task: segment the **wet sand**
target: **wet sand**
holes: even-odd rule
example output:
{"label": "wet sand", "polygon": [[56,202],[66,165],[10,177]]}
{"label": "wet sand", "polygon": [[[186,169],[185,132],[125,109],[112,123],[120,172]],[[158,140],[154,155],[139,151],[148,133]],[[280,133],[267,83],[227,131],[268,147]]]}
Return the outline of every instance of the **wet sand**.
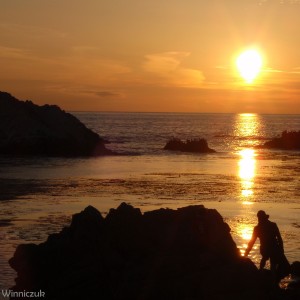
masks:
{"label": "wet sand", "polygon": [[[15,247],[21,243],[39,243],[45,241],[49,234],[60,231],[62,227],[68,225],[73,214],[82,210],[88,205],[93,205],[105,216],[110,208],[115,208],[122,202],[127,202],[144,211],[168,207],[174,209],[182,206],[203,204],[205,207],[217,209],[231,228],[231,232],[236,243],[243,253],[252,232],[252,228],[256,223],[256,212],[260,209],[266,210],[270,216],[270,219],[278,224],[284,240],[286,255],[291,262],[300,258],[300,231],[299,214],[300,208],[299,197],[300,193],[299,186],[299,157],[292,160],[257,160],[255,178],[242,178],[239,174],[239,162],[237,158],[217,160],[213,157],[184,163],[178,163],[178,158],[174,159],[173,164],[162,159],[153,162],[151,157],[136,158],[133,168],[140,172],[112,172],[114,168],[122,171],[122,159],[126,166],[132,164],[135,158],[117,158],[110,160],[111,170],[107,175],[98,172],[96,161],[85,161],[86,164],[94,165],[94,173],[88,173],[85,168],[80,174],[80,166],[75,166],[77,173],[72,168],[64,173],[70,174],[62,178],[56,177],[60,170],[56,168],[50,169],[44,166],[45,170],[40,167],[39,178],[30,175],[30,167],[23,175],[15,176],[16,172],[8,173],[0,178],[0,182],[2,194],[0,204],[0,266],[1,270],[0,281],[0,288],[7,288],[13,285],[14,272],[8,265],[7,261],[13,254]],[[257,243],[249,256],[257,264],[260,258]],[[162,166],[163,161],[168,167]]]}

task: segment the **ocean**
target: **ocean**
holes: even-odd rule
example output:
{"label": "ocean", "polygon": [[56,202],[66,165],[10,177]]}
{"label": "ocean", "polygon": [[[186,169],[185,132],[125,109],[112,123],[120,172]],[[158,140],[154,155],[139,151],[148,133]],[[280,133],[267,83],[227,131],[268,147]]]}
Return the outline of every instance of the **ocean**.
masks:
{"label": "ocean", "polygon": [[[269,150],[255,148],[272,137],[279,136],[283,130],[300,130],[300,115],[219,114],[175,113],[112,113],[72,112],[84,124],[109,142],[106,146],[121,155],[89,158],[14,158],[0,157],[0,290],[10,288],[14,283],[15,274],[8,264],[8,259],[12,256],[17,245],[23,243],[40,243],[46,240],[48,235],[59,231],[70,223],[72,214],[79,212],[89,205],[93,205],[105,216],[111,208],[115,208],[123,202],[127,202],[144,211],[168,207],[174,209],[188,205],[203,205],[208,208],[217,209],[231,228],[231,233],[242,254],[250,238],[253,227],[257,223],[256,212],[262,208],[270,215],[270,220],[277,223],[283,237],[286,256],[290,262],[300,259],[300,151]],[[214,149],[217,153],[203,154],[170,152],[162,149],[172,136],[183,140],[195,138],[205,138],[210,148]],[[257,265],[260,259],[259,246],[257,242],[249,256]]]}

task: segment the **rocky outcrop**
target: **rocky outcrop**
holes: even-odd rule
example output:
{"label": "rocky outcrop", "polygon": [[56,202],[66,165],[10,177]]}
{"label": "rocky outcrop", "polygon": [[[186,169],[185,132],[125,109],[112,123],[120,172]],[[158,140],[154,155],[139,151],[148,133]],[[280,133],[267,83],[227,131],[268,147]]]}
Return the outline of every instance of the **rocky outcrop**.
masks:
{"label": "rocky outcrop", "polygon": [[57,234],[50,235],[47,241],[39,245],[27,244],[18,246],[14,255],[9,262],[18,274],[14,291],[30,290],[35,291],[43,290],[46,294],[45,299],[133,299],[181,299],[267,299],[259,277],[259,271],[249,259],[241,257],[237,248],[230,234],[230,229],[216,210],[204,208],[202,205],[180,208],[176,210],[162,209],[141,214],[140,210],[123,203],[116,209],[111,209],[105,219],[95,208],[90,206],[80,213],[73,216],[71,225]]}
{"label": "rocky outcrop", "polygon": [[274,149],[291,150],[300,150],[300,131],[293,131],[289,132],[286,131],[282,132],[281,137],[275,138],[263,144],[260,148]]}
{"label": "rocky outcrop", "polygon": [[185,152],[204,153],[213,153],[216,151],[210,148],[209,148],[206,140],[201,138],[199,139],[194,139],[188,140],[184,142],[177,138],[171,138],[167,143],[164,148],[164,150],[177,151]]}
{"label": "rocky outcrop", "polygon": [[104,140],[100,138],[98,134],[94,133],[83,124],[74,116],[61,110],[58,106],[50,105],[39,106],[34,104],[30,101],[20,101],[9,94],[4,92],[0,92],[0,154],[13,155],[64,156],[62,157],[75,156],[86,156],[110,154],[112,152],[105,148]]}

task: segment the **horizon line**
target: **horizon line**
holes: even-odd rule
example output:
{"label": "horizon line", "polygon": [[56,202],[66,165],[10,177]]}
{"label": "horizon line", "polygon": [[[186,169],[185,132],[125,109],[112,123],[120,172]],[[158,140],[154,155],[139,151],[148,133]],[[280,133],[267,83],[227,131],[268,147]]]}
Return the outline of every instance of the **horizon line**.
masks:
{"label": "horizon line", "polygon": [[252,112],[194,112],[190,111],[190,112],[170,111],[103,111],[79,110],[71,110],[63,109],[67,112],[72,113],[124,113],[133,113],[140,114],[138,113],[145,114],[224,114],[247,115],[245,114],[252,115],[300,115],[300,113],[268,113],[264,112],[260,113]]}

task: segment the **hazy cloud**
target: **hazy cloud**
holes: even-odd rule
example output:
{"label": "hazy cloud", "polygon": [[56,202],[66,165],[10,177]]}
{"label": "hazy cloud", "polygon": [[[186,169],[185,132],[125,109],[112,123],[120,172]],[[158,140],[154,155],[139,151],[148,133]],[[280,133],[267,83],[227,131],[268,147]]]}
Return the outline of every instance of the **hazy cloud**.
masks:
{"label": "hazy cloud", "polygon": [[182,60],[191,54],[187,52],[165,52],[161,53],[146,55],[145,58],[146,60],[143,65],[143,70],[147,72],[151,73],[158,77],[164,81],[163,83],[177,86],[188,87],[198,87],[202,84],[205,79],[204,75],[200,70],[188,68],[182,65]]}
{"label": "hazy cloud", "polygon": [[175,71],[179,66],[181,62],[182,59],[189,55],[189,53],[179,52],[164,52],[166,53],[153,54],[149,55],[145,55],[146,61],[143,66],[146,71],[155,73],[159,74],[163,74]]}
{"label": "hazy cloud", "polygon": [[79,85],[71,83],[47,82],[49,83],[44,87],[49,91],[53,91],[54,90],[63,94],[76,95],[94,96],[103,98],[116,97],[120,97],[123,95],[120,93],[112,90],[106,89],[105,88],[105,87],[98,86],[84,85]]}
{"label": "hazy cloud", "polygon": [[110,91],[87,91],[87,93],[92,94],[98,97],[105,98],[114,97],[118,97],[122,96],[118,93]]}
{"label": "hazy cloud", "polygon": [[20,36],[25,34],[25,37],[31,39],[41,39],[57,38],[64,39],[68,35],[64,32],[45,27],[39,26],[35,26],[22,24],[10,23],[0,23],[1,35],[5,37],[6,36],[10,36],[11,34],[15,35]]}
{"label": "hazy cloud", "polygon": [[296,74],[300,74],[300,67],[295,67],[292,72],[292,73]]}
{"label": "hazy cloud", "polygon": [[270,73],[282,73],[285,71],[271,68],[266,68],[262,70],[263,72]]}
{"label": "hazy cloud", "polygon": [[101,81],[113,81],[115,76],[116,76],[131,72],[131,68],[124,63],[116,60],[102,57],[100,49],[96,47],[80,46],[76,46],[71,49],[69,57],[66,58],[61,62],[65,65],[69,75],[71,77],[75,76],[83,81],[94,83]]}
{"label": "hazy cloud", "polygon": [[29,52],[23,49],[0,46],[0,58],[20,59],[24,59],[29,57],[28,56]]}

